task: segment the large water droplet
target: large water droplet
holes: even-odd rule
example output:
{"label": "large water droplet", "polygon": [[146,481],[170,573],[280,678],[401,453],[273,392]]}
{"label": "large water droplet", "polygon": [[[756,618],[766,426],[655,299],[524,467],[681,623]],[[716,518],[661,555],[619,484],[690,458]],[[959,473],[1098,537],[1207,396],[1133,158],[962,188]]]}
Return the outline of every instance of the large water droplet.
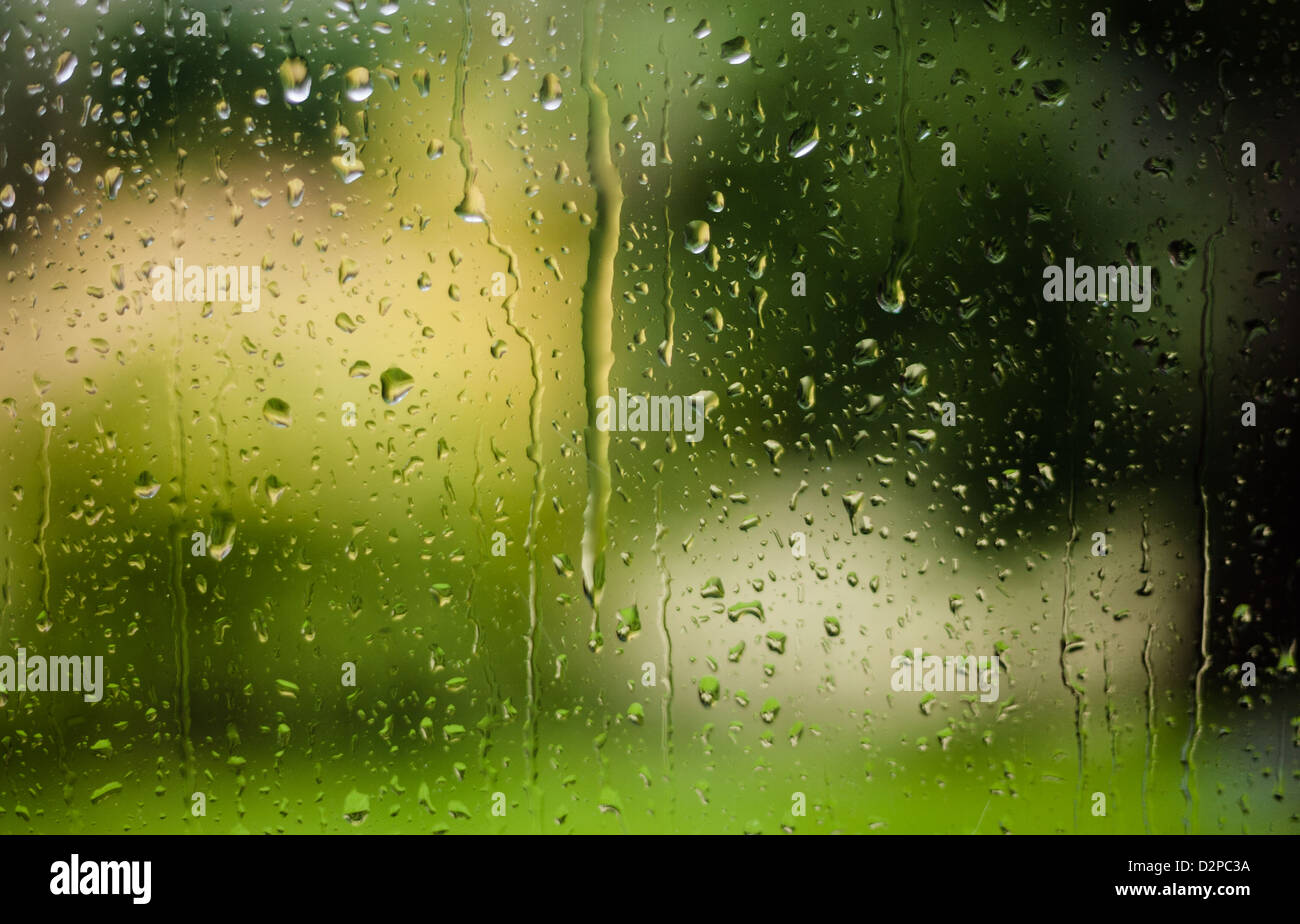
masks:
{"label": "large water droplet", "polygon": [[455,214],[465,221],[471,223],[481,223],[485,221],[486,203],[483,195],[477,186],[472,185],[467,188],[461,203],[455,209]]}
{"label": "large water droplet", "polygon": [[391,367],[381,374],[381,395],[386,404],[396,404],[404,398],[414,385],[414,379],[403,370],[397,367]]}
{"label": "large water droplet", "polygon": [[264,403],[263,414],[266,420],[274,426],[280,428],[288,428],[292,423],[291,409],[288,403],[278,398],[270,398]]}
{"label": "large water droplet", "polygon": [[702,704],[706,706],[710,706],[718,699],[720,692],[720,683],[714,676],[705,676],[700,679],[698,683],[698,695]]}
{"label": "large water droplet", "polygon": [[123,173],[119,167],[115,166],[109,168],[105,171],[104,178],[104,182],[107,198],[111,200],[116,199],[123,181]]}
{"label": "large water droplet", "polygon": [[345,185],[353,182],[365,174],[365,165],[355,154],[345,153],[331,158],[331,163],[339,177]]}
{"label": "large water droplet", "polygon": [[810,410],[815,404],[815,383],[812,377],[808,376],[802,376],[799,381],[800,392],[799,405],[803,410]]}
{"label": "large water droplet", "polygon": [[696,254],[702,253],[710,244],[710,228],[708,222],[701,220],[688,222],[685,237],[685,246],[691,253]]}
{"label": "large water droplet", "polygon": [[881,354],[880,346],[874,338],[867,338],[858,342],[855,347],[854,364],[860,366],[870,365],[878,360]]}
{"label": "large water droplet", "polygon": [[928,371],[925,365],[920,363],[914,363],[907,366],[903,373],[903,392],[910,396],[918,394],[925,389],[928,383]]}
{"label": "large water droplet", "polygon": [[555,74],[549,72],[544,75],[539,94],[539,98],[543,109],[551,111],[559,108],[562,102],[563,91],[558,78]]}
{"label": "large water droplet", "polygon": [[64,51],[60,55],[56,63],[54,75],[54,81],[56,85],[61,85],[67,81],[75,71],[78,64],[78,58],[72,51]]}
{"label": "large water droplet", "polygon": [[747,40],[742,36],[738,36],[723,43],[721,50],[723,59],[733,65],[743,63],[751,58],[751,49]]}
{"label": "large water droplet", "polygon": [[791,157],[800,158],[812,151],[819,143],[819,129],[816,121],[806,121],[796,128],[789,138],[788,151]]}
{"label": "large water droplet", "polygon": [[367,99],[373,92],[373,86],[368,68],[363,67],[354,67],[345,73],[345,94],[348,99],[354,102],[361,102]]}
{"label": "large water droplet", "polygon": [[1063,105],[1069,94],[1070,90],[1069,86],[1065,81],[1058,79],[1048,79],[1034,84],[1032,89],[1035,97],[1042,106],[1059,107]]}
{"label": "large water droplet", "polygon": [[1168,247],[1168,254],[1171,264],[1180,269],[1186,269],[1194,262],[1197,250],[1194,244],[1186,240],[1173,240]]}
{"label": "large water droplet", "polygon": [[146,470],[141,472],[137,479],[133,489],[136,496],[141,499],[150,499],[157,495],[160,488],[160,484],[154,476]]}
{"label": "large water droplet", "polygon": [[295,57],[286,59],[281,65],[279,70],[285,101],[290,104],[300,104],[306,101],[310,94],[312,85],[312,79],[309,74],[305,60]]}
{"label": "large water droplet", "polygon": [[877,293],[877,303],[880,308],[890,314],[897,314],[901,312],[906,300],[904,289],[900,280],[884,281],[880,284]]}

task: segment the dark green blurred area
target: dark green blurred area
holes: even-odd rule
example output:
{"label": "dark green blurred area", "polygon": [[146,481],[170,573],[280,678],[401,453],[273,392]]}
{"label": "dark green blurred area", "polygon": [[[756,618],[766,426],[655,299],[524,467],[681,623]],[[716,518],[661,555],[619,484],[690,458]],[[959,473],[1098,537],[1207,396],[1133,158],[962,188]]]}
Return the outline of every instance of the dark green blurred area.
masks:
{"label": "dark green blurred area", "polygon": [[[1112,5],[1100,38],[1089,5],[1041,2],[745,7],[608,3],[593,35],[579,5],[334,4],[295,2],[290,9],[114,3],[49,12],[24,2],[0,6],[3,408],[2,652],[103,655],[106,697],[11,691],[0,697],[0,832],[1229,832],[1296,833],[1300,775],[1295,532],[1289,509],[1296,393],[1295,10],[1285,3]],[[603,359],[583,337],[584,287],[599,277],[592,233],[614,230],[610,391],[718,397],[702,441],[612,432],[607,460],[589,455],[584,374]],[[890,658],[913,649],[1003,658],[1000,700],[891,692]],[[1152,308],[1043,301],[1042,268],[1069,258],[1093,265],[1149,264],[1157,282]],[[262,268],[262,309],[153,301],[150,267],[184,261]],[[615,224],[593,190],[584,47],[597,63],[623,205]],[[610,473],[606,581],[598,608],[584,595],[582,550],[589,477]],[[288,103],[281,70],[300,58],[313,82],[303,103]],[[468,173],[475,175],[488,222],[460,220]],[[415,380],[400,402],[385,402],[379,379],[394,368]],[[883,312],[876,296],[901,264],[902,310]],[[354,68],[366,68],[373,94],[348,98]],[[711,249],[687,249],[696,221],[709,222]],[[47,179],[35,167],[48,140],[57,160]],[[561,89],[558,108],[541,105],[549,74]],[[216,538],[206,556],[191,555],[193,532]],[[729,64],[740,36],[752,57]]]}

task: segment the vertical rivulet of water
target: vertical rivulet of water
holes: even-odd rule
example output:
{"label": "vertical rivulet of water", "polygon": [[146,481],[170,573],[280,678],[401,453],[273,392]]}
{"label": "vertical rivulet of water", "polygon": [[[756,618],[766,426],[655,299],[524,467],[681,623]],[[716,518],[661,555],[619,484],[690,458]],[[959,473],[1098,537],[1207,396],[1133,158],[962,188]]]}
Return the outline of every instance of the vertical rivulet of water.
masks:
{"label": "vertical rivulet of water", "polygon": [[481,638],[481,624],[476,613],[477,602],[474,596],[480,572],[488,555],[488,549],[483,535],[488,525],[483,521],[479,498],[479,488],[482,478],[482,468],[480,458],[480,440],[476,438],[473,455],[475,468],[471,486],[470,514],[476,525],[479,538],[479,558],[471,570],[466,599],[467,617],[474,630],[474,637],[471,648],[471,658],[477,657]]}
{"label": "vertical rivulet of water", "polygon": [[[675,823],[675,788],[673,750],[673,705],[674,687],[672,641],[668,623],[668,608],[672,593],[672,579],[668,563],[660,544],[666,532],[663,522],[662,499],[662,481],[655,485],[655,535],[653,550],[661,577],[661,591],[659,603],[660,633],[665,662],[665,690],[662,702],[662,747],[669,788],[669,805],[670,825]],[[659,50],[664,62],[664,98],[662,110],[661,162],[667,177],[662,208],[666,235],[664,273],[664,320],[665,336],[659,350],[660,358],[666,366],[671,366],[675,339],[675,311],[673,303],[673,282],[672,247],[674,238],[670,213],[670,203],[672,191],[671,156],[669,147],[672,83],[669,61],[663,36],[660,37]]]}
{"label": "vertical rivulet of water", "polygon": [[489,243],[507,258],[508,274],[515,285],[503,303],[509,328],[526,343],[529,353],[532,384],[529,401],[529,443],[527,455],[533,467],[533,479],[524,544],[528,568],[526,655],[527,708],[525,721],[526,733],[526,769],[536,797],[537,777],[539,698],[536,658],[539,628],[538,591],[539,577],[536,544],[543,499],[545,470],[541,441],[541,403],[543,395],[541,360],[538,344],[525,327],[518,323],[515,312],[516,300],[522,287],[517,258],[513,250],[496,239],[490,221],[484,216]]}
{"label": "vertical rivulet of water", "polygon": [[665,691],[662,708],[663,748],[665,764],[670,786],[670,805],[675,810],[675,787],[673,753],[673,704],[674,686],[672,641],[668,623],[668,608],[672,595],[672,579],[667,559],[663,553],[661,542],[666,532],[663,522],[662,507],[662,482],[658,482],[655,491],[655,536],[652,548],[661,577],[661,591],[659,603],[660,632],[665,661]]}
{"label": "vertical rivulet of water", "polygon": [[[4,560],[5,572],[4,582],[0,582],[0,638],[3,638],[4,617],[11,604],[12,560],[6,555]],[[6,526],[5,533],[6,546],[10,544],[12,540],[11,530]]]}
{"label": "vertical rivulet of water", "polygon": [[224,393],[237,388],[237,374],[235,365],[223,343],[223,348],[216,353],[217,359],[227,367],[227,372],[214,398],[213,405],[213,414],[218,430],[218,451],[222,474],[222,479],[217,494],[218,519],[227,518],[233,526],[234,519],[232,494],[234,487],[230,463],[229,438],[228,425],[221,404]]}
{"label": "vertical rivulet of water", "polygon": [[40,616],[38,618],[42,625],[48,625],[52,618],[49,601],[50,581],[50,574],[46,543],[46,537],[51,520],[52,470],[50,460],[50,447],[52,427],[43,426],[40,454],[41,488],[41,515],[37,528],[36,546],[41,576]]}
{"label": "vertical rivulet of water", "polygon": [[898,51],[899,73],[897,120],[896,128],[900,169],[897,212],[894,220],[890,261],[877,293],[877,305],[890,314],[900,313],[906,301],[906,293],[903,286],[902,277],[911,259],[911,253],[916,239],[918,215],[914,180],[907,138],[907,109],[909,102],[907,32],[901,15],[900,0],[891,0],[891,9]]}
{"label": "vertical rivulet of water", "polygon": [[1193,833],[1197,827],[1197,772],[1195,752],[1201,736],[1204,722],[1204,678],[1211,665],[1210,642],[1212,598],[1210,528],[1210,510],[1207,488],[1213,377],[1213,291],[1214,245],[1225,232],[1225,227],[1221,226],[1207,239],[1202,284],[1202,306],[1200,332],[1200,350],[1201,366],[1199,374],[1201,435],[1195,473],[1196,498],[1199,509],[1199,541],[1201,556],[1200,635],[1199,648],[1200,664],[1193,680],[1192,719],[1183,751],[1184,776],[1183,788],[1187,809],[1184,825],[1186,833]]}
{"label": "vertical rivulet of water", "polygon": [[599,613],[606,576],[606,553],[608,541],[608,509],[611,492],[611,475],[609,465],[609,434],[597,428],[597,400],[609,393],[609,379],[613,364],[612,336],[613,314],[612,290],[623,197],[619,177],[612,161],[610,145],[610,121],[607,98],[597,79],[600,64],[599,51],[604,2],[591,2],[585,6],[581,76],[589,100],[587,161],[596,195],[595,218],[590,234],[590,248],[582,302],[582,350],[584,362],[584,380],[588,419],[585,433],[588,485],[588,497],[585,511],[582,556],[584,591],[593,609],[590,647],[594,650],[600,646]]}
{"label": "vertical rivulet of water", "polygon": [[[1228,219],[1209,235],[1206,244],[1201,288],[1202,300],[1199,340],[1200,367],[1198,377],[1200,404],[1200,436],[1195,471],[1195,502],[1199,515],[1199,542],[1201,557],[1199,652],[1200,663],[1193,679],[1191,714],[1187,737],[1182,751],[1183,775],[1182,787],[1186,809],[1184,827],[1185,833],[1194,833],[1198,826],[1198,789],[1196,753],[1204,725],[1204,680],[1212,662],[1210,647],[1212,604],[1212,560],[1209,494],[1209,464],[1213,391],[1214,253],[1216,243],[1226,232],[1226,225],[1235,223],[1235,197],[1230,193]],[[1229,162],[1224,153],[1224,141],[1228,128],[1228,112],[1236,96],[1227,83],[1226,70],[1232,59],[1232,54],[1222,51],[1216,65],[1217,81],[1223,100],[1216,132],[1210,139],[1223,169],[1227,172]]]}
{"label": "vertical rivulet of water", "polygon": [[[182,359],[184,348],[183,302],[176,305],[176,336],[171,375],[171,390],[174,403],[173,424],[173,450],[177,473],[177,494],[172,503],[175,519],[171,528],[172,571],[171,575],[172,615],[176,664],[176,708],[188,792],[184,794],[187,802],[196,782],[195,750],[193,746],[190,680],[191,663],[189,647],[188,611],[184,583],[183,564],[188,533],[185,519],[186,509],[187,461],[185,442]],[[180,58],[173,57],[168,69],[169,97],[172,111],[171,148],[175,156],[175,199],[178,216],[183,216],[185,208],[184,152],[178,142],[175,128],[179,114],[178,97]],[[180,228],[174,231],[173,246],[181,239]]]}
{"label": "vertical rivulet of water", "polygon": [[666,181],[663,203],[663,214],[666,236],[664,272],[664,321],[665,335],[659,349],[660,360],[667,366],[671,366],[675,342],[675,311],[673,303],[673,278],[672,255],[673,233],[669,207],[672,191],[671,155],[669,150],[670,118],[670,105],[672,86],[669,64],[663,37],[661,36],[659,48],[664,60],[664,101],[662,109],[662,131],[660,163],[664,166]]}
{"label": "vertical rivulet of water", "polygon": [[[1077,779],[1074,806],[1074,823],[1077,830],[1079,806],[1083,791],[1085,756],[1084,716],[1085,702],[1083,692],[1076,680],[1071,677],[1068,656],[1072,646],[1071,621],[1071,608],[1074,591],[1072,553],[1078,538],[1076,507],[1077,404],[1075,374],[1075,357],[1070,355],[1067,367],[1067,453],[1070,461],[1067,467],[1068,487],[1068,504],[1067,508],[1069,529],[1063,559],[1064,580],[1061,621],[1060,658],[1061,681],[1074,699]],[[1077,349],[1072,341],[1067,338],[1067,350]],[[1068,314],[1066,320],[1067,329],[1071,326]]]}
{"label": "vertical rivulet of water", "polygon": [[1154,626],[1149,624],[1142,654],[1142,659],[1147,678],[1146,695],[1145,750],[1141,789],[1144,830],[1150,834],[1150,815],[1148,795],[1148,783],[1154,772],[1156,748],[1155,677],[1151,659],[1151,644],[1154,633]]}
{"label": "vertical rivulet of water", "polygon": [[467,222],[482,222],[484,206],[482,195],[476,184],[477,169],[473,160],[472,150],[465,127],[464,111],[468,77],[468,58],[473,39],[473,31],[468,2],[463,2],[462,9],[465,20],[460,51],[457,61],[456,77],[453,92],[453,105],[449,130],[453,141],[457,144],[464,175],[464,187],[462,201],[456,208],[456,214]]}
{"label": "vertical rivulet of water", "polygon": [[516,311],[523,284],[519,261],[513,249],[497,237],[487,211],[485,198],[476,183],[477,170],[465,122],[465,100],[469,69],[468,58],[473,39],[470,9],[467,1],[463,6],[465,21],[461,51],[459,56],[452,115],[451,134],[459,148],[465,175],[464,196],[456,211],[465,221],[484,224],[489,245],[506,259],[508,276],[514,285],[503,302],[507,325],[528,347],[532,385],[529,401],[529,442],[527,456],[533,467],[533,480],[524,545],[528,568],[526,659],[525,768],[534,802],[535,816],[540,825],[540,793],[538,789],[537,756],[539,752],[539,694],[536,664],[536,652],[539,629],[536,537],[543,501],[545,472],[541,436],[541,406],[543,391],[540,349],[535,339],[518,319]]}
{"label": "vertical rivulet of water", "polygon": [[[38,631],[47,632],[52,628],[53,620],[49,599],[51,582],[49,561],[46,541],[51,519],[51,502],[53,475],[50,452],[53,426],[42,426],[42,439],[40,455],[41,485],[41,518],[38,524],[36,545],[41,576],[41,586],[40,613],[37,621]],[[56,745],[58,763],[66,778],[70,781],[71,777],[66,761],[66,748],[63,733],[54,709],[54,698],[47,698],[47,711]]]}

